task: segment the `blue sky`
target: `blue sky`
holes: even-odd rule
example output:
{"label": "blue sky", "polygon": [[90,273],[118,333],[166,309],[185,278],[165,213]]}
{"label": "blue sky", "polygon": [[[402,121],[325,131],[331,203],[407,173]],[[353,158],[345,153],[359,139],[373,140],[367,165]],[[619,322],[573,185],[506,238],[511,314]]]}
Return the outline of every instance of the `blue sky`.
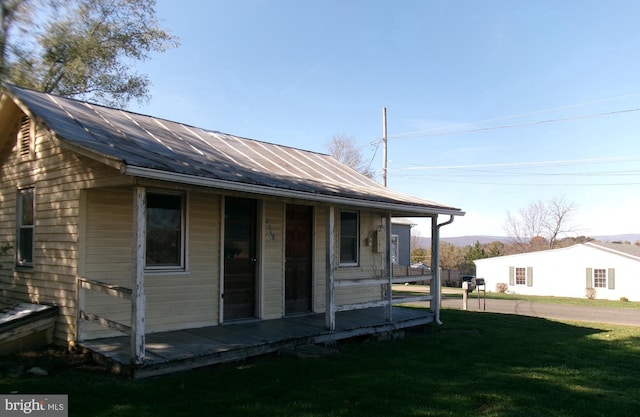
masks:
{"label": "blue sky", "polygon": [[[577,207],[572,223],[585,235],[640,233],[640,72],[640,2],[634,0],[609,2],[581,0],[336,1],[332,0],[157,0],[156,12],[163,26],[180,38],[181,45],[136,68],[151,77],[153,98],[148,105],[131,105],[130,110],[245,137],[322,152],[331,137],[338,134],[354,137],[380,179],[382,164],[382,107],[388,108],[388,186],[395,190],[463,209],[468,214],[442,229],[444,237],[479,234],[502,235],[507,212],[514,214],[534,201],[563,198]],[[428,229],[420,225],[420,235],[429,236]]]}

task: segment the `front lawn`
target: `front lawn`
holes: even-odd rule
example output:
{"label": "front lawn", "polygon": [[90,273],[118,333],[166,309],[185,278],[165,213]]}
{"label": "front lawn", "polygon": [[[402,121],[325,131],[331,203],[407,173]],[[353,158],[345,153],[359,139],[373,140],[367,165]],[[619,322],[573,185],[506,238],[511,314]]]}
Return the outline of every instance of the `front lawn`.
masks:
{"label": "front lawn", "polygon": [[[136,381],[99,372],[82,362],[71,368],[68,355],[25,355],[1,360],[0,392],[69,394],[70,416],[96,417],[259,416],[514,416],[559,416],[635,416],[640,408],[640,377],[640,328],[595,324],[573,324],[520,316],[444,310],[441,318],[446,323],[429,334],[408,335],[403,339],[386,342],[357,342],[339,345],[339,354],[315,359],[299,359],[282,356],[270,356],[231,365],[214,367],[146,380]],[[26,367],[39,365],[50,371],[48,376],[9,376],[7,369],[19,364]]]}
{"label": "front lawn", "polygon": [[[590,300],[586,298],[579,298],[527,295],[500,293],[487,290],[486,295],[486,299],[501,299],[525,301],[558,304],[598,307],[603,308],[620,308],[640,310],[640,302],[634,302],[615,300]],[[421,295],[429,293],[429,286],[417,285],[393,285],[393,291],[405,295]],[[443,298],[458,298],[462,299],[462,288],[442,287]],[[474,290],[469,296],[475,299],[478,295]],[[481,297],[485,296],[482,292]]]}

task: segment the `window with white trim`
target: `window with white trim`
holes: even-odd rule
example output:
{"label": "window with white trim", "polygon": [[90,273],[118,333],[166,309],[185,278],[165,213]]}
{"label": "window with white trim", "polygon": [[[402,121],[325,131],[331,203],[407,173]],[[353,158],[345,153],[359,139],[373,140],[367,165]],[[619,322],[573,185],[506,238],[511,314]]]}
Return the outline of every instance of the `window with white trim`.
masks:
{"label": "window with white trim", "polygon": [[34,215],[35,209],[34,188],[26,188],[18,191],[17,200],[16,242],[16,265],[23,267],[32,267],[34,255]]}
{"label": "window with white trim", "polygon": [[526,283],[526,268],[520,267],[516,267],[515,270],[515,284],[518,285],[525,285]]}
{"label": "window with white trim", "polygon": [[605,269],[598,269],[594,268],[593,271],[593,287],[596,288],[607,288],[607,270]]}
{"label": "window with white trim", "polygon": [[148,192],[146,196],[147,207],[146,230],[146,250],[145,265],[147,269],[155,270],[178,269],[184,269],[185,251],[185,225],[184,194],[176,193]]}
{"label": "window with white trim", "polygon": [[358,253],[359,255],[359,213],[356,211],[340,211],[340,237],[339,242],[340,266],[357,266],[359,262]]}

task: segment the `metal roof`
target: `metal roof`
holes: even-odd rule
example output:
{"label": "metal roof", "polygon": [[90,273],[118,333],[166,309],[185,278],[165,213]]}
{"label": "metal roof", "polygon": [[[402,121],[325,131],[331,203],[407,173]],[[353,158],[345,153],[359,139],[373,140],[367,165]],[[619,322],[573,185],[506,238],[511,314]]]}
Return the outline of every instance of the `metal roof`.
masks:
{"label": "metal roof", "polygon": [[392,191],[341,163],[329,155],[268,143],[195,127],[149,116],[38,92],[7,84],[6,93],[32,117],[54,133],[62,143],[74,150],[119,168],[124,174],[225,189],[343,204],[385,209],[399,215],[427,215],[440,214],[465,215],[460,209]]}

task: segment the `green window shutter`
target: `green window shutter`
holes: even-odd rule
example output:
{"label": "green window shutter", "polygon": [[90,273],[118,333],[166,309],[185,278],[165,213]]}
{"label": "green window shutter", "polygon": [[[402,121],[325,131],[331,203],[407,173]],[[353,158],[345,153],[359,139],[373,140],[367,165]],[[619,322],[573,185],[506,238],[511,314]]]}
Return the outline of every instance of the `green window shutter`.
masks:
{"label": "green window shutter", "polygon": [[515,285],[515,267],[511,266],[510,268],[509,266],[509,285],[511,285],[511,286]]}
{"label": "green window shutter", "polygon": [[607,273],[608,289],[615,289],[615,269],[613,268],[609,268]]}
{"label": "green window shutter", "polygon": [[592,279],[593,275],[593,271],[592,268],[586,268],[586,288],[592,288],[593,286]]}
{"label": "green window shutter", "polygon": [[533,267],[527,267],[526,274],[527,274],[526,279],[527,285],[528,287],[532,287],[533,285]]}

